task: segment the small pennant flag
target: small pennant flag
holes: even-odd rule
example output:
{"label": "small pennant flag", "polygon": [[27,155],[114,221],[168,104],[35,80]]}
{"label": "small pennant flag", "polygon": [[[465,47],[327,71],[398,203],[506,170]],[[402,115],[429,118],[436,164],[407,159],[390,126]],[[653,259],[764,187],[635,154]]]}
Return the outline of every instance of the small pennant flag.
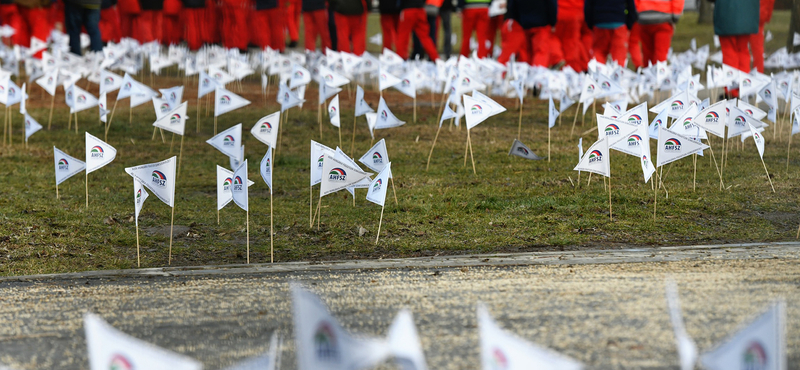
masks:
{"label": "small pennant flag", "polygon": [[[331,87],[324,83],[319,86],[319,105],[323,104],[331,97],[337,94],[343,90],[337,87]],[[279,100],[278,102],[283,106],[284,104]],[[283,98],[288,98],[287,96]]]}
{"label": "small pennant flag", "polygon": [[708,145],[695,141],[688,137],[676,133],[661,126],[659,126],[657,153],[658,154],[656,167],[660,167],[664,165],[702,151],[708,148]]}
{"label": "small pennant flag", "polygon": [[235,169],[239,168],[241,165],[244,158],[245,149],[245,145],[241,145],[240,148],[240,155],[237,157],[229,157],[230,168]]}
{"label": "small pennant flag", "polygon": [[732,138],[744,134],[749,134],[749,128],[748,124],[752,124],[755,128],[760,128],[764,126],[763,122],[758,121],[741,109],[737,107],[730,107],[730,112],[728,118],[728,138]]}
{"label": "small pennant flag", "polygon": [[390,162],[388,156],[387,147],[386,149],[385,139],[381,139],[360,158],[359,161],[372,170],[376,172],[382,171],[385,166]]}
{"label": "small pennant flag", "polygon": [[244,159],[241,156],[241,148],[242,137],[241,133],[242,129],[242,124],[240,123],[220,133],[208,140],[206,142],[214,147],[224,154],[231,158],[235,158],[240,161]]}
{"label": "small pennant flag", "polygon": [[690,97],[688,91],[683,91],[674,95],[668,99],[663,101],[650,109],[650,112],[659,113],[666,108],[668,116],[673,118],[677,118],[683,115],[684,111],[690,107]]}
{"label": "small pennant flag", "polygon": [[482,370],[499,369],[511,370],[540,369],[578,370],[583,369],[583,364],[551,350],[537,346],[503,330],[491,317],[485,305],[481,303],[477,307],[478,324],[479,328]]}
{"label": "small pennant flag", "polygon": [[215,80],[219,86],[224,88],[226,84],[235,81],[234,77],[229,74],[221,69],[212,65],[208,69],[208,74],[211,78]]}
{"label": "small pennant flag", "polygon": [[640,159],[642,169],[645,183],[647,183],[655,171],[655,168],[652,162],[650,149],[649,145],[649,141],[648,139],[642,149],[642,153]]}
{"label": "small pennant flag", "polygon": [[610,168],[608,138],[602,137],[589,148],[583,156],[578,164],[574,169],[575,171],[590,172],[607,177],[610,172]]}
{"label": "small pennant flag", "polygon": [[262,159],[260,163],[260,173],[263,179],[269,188],[271,195],[273,191],[272,182],[272,170],[273,166],[272,159],[272,147],[269,148],[265,155]]}
{"label": "small pennant flag", "polygon": [[125,171],[135,179],[142,183],[146,187],[151,190],[156,197],[169,206],[174,208],[174,201],[177,157],[174,157],[160,162],[126,168]]}
{"label": "small pennant flag", "polygon": [[176,106],[181,103],[184,90],[184,86],[178,86],[164,89],[158,89],[164,99],[172,106]]}
{"label": "small pennant flag", "polygon": [[339,100],[339,95],[336,95],[331,101],[328,106],[328,111],[331,124],[335,127],[340,127],[340,123]]}
{"label": "small pennant flag", "polygon": [[520,141],[517,139],[515,139],[509,152],[508,155],[513,155],[532,160],[542,160],[543,158],[535,154],[531,149],[526,146]]}
{"label": "small pennant flag", "polygon": [[116,99],[119,100],[130,97],[138,93],[142,92],[140,88],[140,83],[136,81],[127,73],[125,73]]}
{"label": "small pennant flag", "polygon": [[584,151],[583,153],[582,141],[582,137],[580,138],[579,139],[578,147],[579,151],[579,162],[583,156]]}
{"label": "small pennant flag", "polygon": [[170,102],[163,98],[153,97],[152,100],[157,119],[161,119],[163,117],[169,112],[173,110],[177,105],[173,106]]}
{"label": "small pennant flag", "polygon": [[26,92],[26,83],[23,83],[21,90],[22,94],[22,97],[20,103],[20,114],[21,114],[25,115],[27,112],[26,108],[26,104],[28,96]]}
{"label": "small pennant flag", "polygon": [[294,64],[292,69],[291,76],[289,82],[289,86],[291,90],[297,87],[306,85],[310,83],[311,79],[311,74],[308,70],[297,64]]}
{"label": "small pennant flag", "polygon": [[301,105],[301,104],[306,101],[299,97],[295,91],[290,89],[283,84],[279,84],[279,91],[276,97],[277,102],[281,105],[281,113],[293,107]]}
{"label": "small pennant flag", "polygon": [[693,124],[703,129],[707,132],[720,137],[724,137],[725,126],[727,121],[726,100],[722,100],[704,109],[693,118]]}
{"label": "small pennant flag", "polygon": [[278,130],[280,122],[280,112],[276,112],[262,118],[251,128],[250,133],[258,140],[271,147],[275,147],[277,143]]}
{"label": "small pennant flag", "polygon": [[101,168],[114,160],[117,152],[115,148],[86,132],[85,135],[86,161],[86,167],[87,173],[90,173]]}
{"label": "small pennant flag", "polygon": [[51,95],[55,95],[58,84],[58,80],[59,70],[55,68],[47,72],[41,77],[36,80],[35,79],[35,83],[44,89],[47,93]]}
{"label": "small pennant flag", "polygon": [[310,186],[313,186],[321,182],[324,158],[327,155],[331,157],[335,156],[336,151],[322,144],[316,142],[312,140],[311,142],[310,157]]}
{"label": "small pennant flag", "polygon": [[138,228],[138,218],[140,214],[142,208],[145,201],[149,195],[144,186],[137,179],[133,179],[134,189],[135,218],[135,223]]}
{"label": "small pennant flag", "polygon": [[391,163],[387,163],[376,177],[376,178],[371,181],[367,189],[366,199],[380,206],[384,206],[388,186],[388,182],[391,177]]}
{"label": "small pennant flag", "polygon": [[428,370],[427,365],[416,328],[414,324],[413,317],[409,310],[403,309],[397,315],[389,328],[388,339],[391,352],[402,370]]}
{"label": "small pennant flag", "polygon": [[560,113],[559,112],[556,108],[551,94],[549,98],[549,119],[548,126],[549,128],[553,128]]}
{"label": "small pennant flag", "polygon": [[597,89],[597,82],[588,75],[585,75],[583,85],[579,99],[579,101],[583,106],[583,114],[585,114],[587,110],[589,105],[594,101],[598,92]]}
{"label": "small pennant flag", "polygon": [[[514,89],[517,94],[520,104],[521,106],[523,103],[524,96],[525,94],[525,90],[524,81],[520,79],[512,81],[511,80],[510,84]],[[562,101],[562,105],[563,107],[563,103]]]}
{"label": "small pennant flag", "polygon": [[759,129],[755,128],[752,124],[748,123],[748,125],[751,134],[754,139],[758,151],[761,158],[763,159],[764,148],[765,142],[763,135],[760,133]]}
{"label": "small pennant flag", "polygon": [[25,139],[27,143],[29,137],[38,131],[42,129],[42,126],[34,119],[26,113],[24,116]]}
{"label": "small pennant flag", "polygon": [[220,85],[217,81],[203,71],[199,71],[198,88],[198,99],[210,93],[215,91],[217,87],[225,87]]}
{"label": "small pennant flag", "polygon": [[368,127],[370,131],[371,138],[374,140],[374,130],[377,123],[377,113],[371,112],[370,113],[366,113],[365,116],[367,120]]}
{"label": "small pennant flag", "polygon": [[55,147],[53,147],[54,151],[54,161],[56,185],[60,184],[67,179],[83,171],[86,167],[86,163],[66,154],[62,151]]}
{"label": "small pennant flag", "polygon": [[771,122],[775,123],[777,119],[778,99],[778,95],[776,87],[775,80],[771,80],[767,85],[758,92],[758,94],[770,108],[768,112],[768,118]]}
{"label": "small pennant flag", "polygon": [[[612,147],[619,142],[628,138],[639,131],[639,126],[617,119],[612,118],[597,114],[598,138],[607,138],[609,146]],[[638,156],[639,152],[637,151],[634,155]]]}
{"label": "small pennant flag", "polygon": [[216,118],[221,115],[250,104],[251,102],[221,87],[217,87],[215,91],[215,101],[214,112]]}
{"label": "small pennant flag", "polygon": [[271,336],[269,348],[267,352],[255,357],[250,358],[225,369],[226,370],[277,370],[280,364],[280,358],[279,349],[282,345],[282,339],[278,338],[277,332],[273,332],[272,336]]}
{"label": "small pennant flag", "polygon": [[143,85],[141,85],[136,89],[140,90],[138,92],[130,96],[130,104],[131,108],[135,107],[148,102],[151,102],[153,98],[157,96],[157,93],[153,90]]}
{"label": "small pennant flag", "polygon": [[566,92],[564,92],[560,100],[559,110],[561,114],[562,113],[572,105],[575,103],[569,96]]}
{"label": "small pennant flag", "polygon": [[[233,197],[231,187],[233,183],[233,171],[228,170],[221,166],[217,165],[217,206],[219,211],[233,200]],[[254,182],[247,180],[248,187],[254,185]]]}
{"label": "small pennant flag", "polygon": [[355,111],[355,116],[358,117],[363,115],[367,113],[374,112],[374,111],[367,103],[364,98],[364,91],[361,86],[357,86],[356,102]]}
{"label": "small pennant flag", "polygon": [[323,162],[321,181],[320,197],[333,193],[351,186],[370,176],[371,174],[363,172],[344,163],[334,158],[333,156],[325,155]]}
{"label": "small pennant flag", "polygon": [[412,98],[416,98],[416,89],[417,85],[415,76],[416,70],[412,68],[401,78],[399,83],[394,85],[393,87],[405,95]]}
{"label": "small pennant flag", "polygon": [[185,131],[185,125],[187,118],[187,102],[183,102],[182,104],[173,110],[165,114],[152,125],[174,133],[183,136]]}
{"label": "small pennant flag", "polygon": [[444,122],[449,119],[456,118],[457,116],[456,112],[455,112],[451,109],[449,104],[446,104],[442,116],[439,123],[439,125],[440,129],[443,123]]}
{"label": "small pennant flag", "polygon": [[166,350],[123,333],[113,328],[99,317],[88,312],[84,317],[84,326],[87,345],[90,370],[127,369],[172,370],[202,370],[202,364],[195,360]]}
{"label": "small pennant flag", "polygon": [[321,369],[336,370],[370,369],[391,355],[388,342],[382,339],[360,336],[356,337],[347,332],[329,312],[322,301],[314,294],[292,283],[292,304],[297,356],[297,370],[317,370]]}
{"label": "small pennant flag", "polygon": [[243,163],[234,171],[233,180],[231,187],[232,197],[235,204],[239,206],[243,210],[248,211],[248,186],[245,184],[249,184],[247,171],[248,163],[246,158]]}
{"label": "small pennant flag", "polygon": [[116,91],[116,90],[120,89],[123,83],[123,77],[109,71],[105,69],[102,69],[100,75],[100,91],[99,89],[100,94]]}
{"label": "small pennant flag", "polygon": [[663,126],[666,128],[667,121],[668,117],[668,108],[664,108],[655,118],[650,125],[648,134],[651,139],[659,139],[659,127]]}
{"label": "small pennant flag", "polygon": [[321,82],[329,87],[337,88],[347,84],[351,81],[348,79],[333,71],[327,67],[319,66],[319,74],[318,76]]}
{"label": "small pennant flag", "polygon": [[470,130],[487,119],[492,116],[491,108],[477,100],[467,95],[462,95],[464,107],[467,111],[465,115],[467,128]]}
{"label": "small pennant flag", "polygon": [[774,304],[765,312],[753,320],[748,326],[741,330],[732,337],[714,349],[702,355],[700,361],[705,369],[714,370],[747,369],[782,370],[787,369],[786,352],[786,321],[785,302],[781,301]]}
{"label": "small pennant flag", "polygon": [[381,67],[379,70],[379,90],[382,91],[397,85],[401,83],[401,79],[393,75]]}
{"label": "small pennant flag", "polygon": [[688,109],[685,110],[684,114],[677,118],[669,129],[673,132],[681,134],[698,141],[702,139],[706,139],[708,138],[704,130],[693,123],[695,117],[699,114],[698,111],[697,105],[693,102]]}
{"label": "small pennant flag", "polygon": [[107,122],[108,117],[107,116],[108,112],[107,107],[107,93],[101,93],[98,99],[98,105],[100,118],[101,122]]}
{"label": "small pennant flag", "polygon": [[737,102],[736,106],[750,116],[757,120],[763,120],[767,115],[767,113],[755,106],[750,104],[743,100],[739,99]]}
{"label": "small pennant flag", "polygon": [[[361,170],[361,168],[356,161],[345,153],[338,147],[337,147],[335,151],[334,159],[343,163],[357,170]],[[354,189],[359,188],[367,188],[371,181],[371,177],[367,177],[358,182],[347,187],[346,190],[350,193],[355,197],[355,193]]]}
{"label": "small pennant flag", "polygon": [[377,114],[378,114],[376,124],[374,129],[382,129],[402,126],[406,123],[398,119],[391,111],[388,107],[384,99],[380,98],[379,104]]}

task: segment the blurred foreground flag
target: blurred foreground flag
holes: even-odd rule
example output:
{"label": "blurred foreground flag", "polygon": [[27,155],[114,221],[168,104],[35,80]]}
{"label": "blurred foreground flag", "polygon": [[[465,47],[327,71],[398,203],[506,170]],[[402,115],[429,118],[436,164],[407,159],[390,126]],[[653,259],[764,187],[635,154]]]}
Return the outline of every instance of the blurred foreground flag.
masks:
{"label": "blurred foreground flag", "polygon": [[247,359],[233,366],[226,368],[226,370],[274,370],[278,368],[280,364],[280,348],[282,345],[282,338],[279,339],[276,332],[273,332],[270,341],[270,346],[267,352],[255,357]]}
{"label": "blurred foreground flag", "polygon": [[99,317],[93,314],[87,313],[84,317],[84,325],[88,350],[90,370],[123,369],[174,370],[197,370],[202,369],[202,364],[196,360],[168,351],[125,334],[113,328]]}
{"label": "blurred foreground flag", "polygon": [[481,359],[482,369],[487,370],[499,369],[512,370],[527,370],[531,369],[544,370],[575,370],[584,368],[582,364],[558,353],[535,345],[502,330],[494,321],[483,304],[479,304],[477,311],[480,336]]}
{"label": "blurred foreground flag", "polygon": [[389,328],[388,339],[391,352],[394,357],[396,362],[402,370],[427,370],[427,365],[416,328],[414,324],[413,317],[410,311],[403,309],[397,315]]}
{"label": "blurred foreground flag", "polygon": [[231,92],[221,87],[217,87],[215,91],[215,99],[214,114],[216,118],[221,115],[250,104],[251,102],[238,95]]}
{"label": "blurred foreground flag", "polygon": [[[297,354],[298,370],[354,370],[371,368],[390,356],[391,350],[388,342],[383,339],[360,336],[354,337],[344,330],[317,296],[292,283],[293,316]],[[332,159],[327,156],[326,161]]]}
{"label": "blurred foreground flag", "polygon": [[786,356],[786,347],[785,328],[786,318],[784,302],[776,302],[767,311],[752,321],[750,325],[741,330],[732,337],[713,350],[702,355],[701,360],[702,365],[709,370],[749,369],[770,370],[783,370],[787,369]]}

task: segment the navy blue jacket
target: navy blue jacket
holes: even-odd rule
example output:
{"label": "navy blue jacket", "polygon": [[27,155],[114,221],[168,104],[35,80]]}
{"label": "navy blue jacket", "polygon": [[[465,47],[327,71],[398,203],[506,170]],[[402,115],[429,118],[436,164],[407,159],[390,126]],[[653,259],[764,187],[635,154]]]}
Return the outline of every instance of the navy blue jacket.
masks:
{"label": "navy blue jacket", "polygon": [[315,11],[319,10],[323,10],[327,8],[326,5],[326,0],[302,0],[302,11],[305,12]]}
{"label": "navy blue jacket", "polygon": [[256,0],[256,10],[264,10],[273,9],[278,7],[278,0]]}
{"label": "navy blue jacket", "polygon": [[638,17],[634,0],[585,0],[584,7],[585,20],[589,28],[594,28],[596,24],[609,23],[624,23],[629,30],[636,21]]}
{"label": "navy blue jacket", "polygon": [[551,26],[555,26],[557,19],[557,0],[507,0],[507,8],[506,19],[513,19],[521,25],[525,29],[529,29],[537,27]]}

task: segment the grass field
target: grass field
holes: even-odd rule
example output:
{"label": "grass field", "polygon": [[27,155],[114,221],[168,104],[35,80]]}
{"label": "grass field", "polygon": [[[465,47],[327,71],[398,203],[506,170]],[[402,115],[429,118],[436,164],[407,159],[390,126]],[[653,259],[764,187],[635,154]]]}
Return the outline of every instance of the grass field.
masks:
{"label": "grass field", "polygon": [[[597,247],[792,240],[799,221],[797,191],[800,154],[796,148],[786,174],[786,137],[775,139],[769,129],[765,159],[778,192],[772,193],[752,140],[731,150],[725,174],[726,190],[722,191],[710,154],[697,160],[697,191],[692,190],[692,158],[683,159],[664,169],[668,200],[663,191],[658,194],[658,218],[653,221],[653,190],[643,182],[638,159],[616,152],[611,155],[613,222],[608,219],[608,197],[603,180],[595,175],[588,187],[584,173],[580,187],[572,169],[577,161],[577,133],[588,130],[591,118],[571,136],[570,129],[575,110],[571,108],[552,132],[552,161],[529,161],[506,155],[518,129],[514,99],[497,99],[510,110],[478,126],[472,133],[477,175],[464,162],[465,131],[444,126],[428,172],[424,167],[435,132],[438,107],[432,107],[427,92],[419,97],[418,121],[399,128],[378,131],[375,139],[386,138],[399,205],[389,192],[379,245],[374,244],[381,208],[364,200],[365,190],[358,190],[355,208],[349,194],[342,192],[323,198],[321,229],[309,228],[309,139],[334,147],[338,144],[338,132],[325,122],[321,141],[314,103],[291,111],[274,164],[275,261],[373,258]],[[149,103],[134,109],[130,125],[127,99],[118,104],[108,141],[119,150],[115,162],[88,175],[90,206],[85,208],[83,175],[74,176],[59,187],[61,199],[56,200],[53,170],[53,145],[82,160],[85,130],[102,138],[102,130],[94,110],[79,113],[80,134],[67,130],[68,114],[59,88],[52,129],[35,133],[26,149],[22,144],[22,117],[14,113],[12,145],[0,148],[0,219],[0,274],[11,275],[136,267],[132,182],[123,168],[162,160],[178,153],[180,138],[151,139],[154,114]],[[213,135],[213,116],[206,116],[205,98],[200,112],[196,112],[196,82],[189,82],[185,96],[190,98],[188,133],[184,144],[182,168],[178,180],[172,265],[244,263],[245,259],[245,213],[231,204],[221,211],[219,226],[216,212],[215,165],[229,166],[228,158],[204,142]],[[255,104],[219,117],[220,131],[242,121],[251,180],[257,183],[250,189],[250,228],[251,262],[269,262],[269,193],[256,168],[267,148],[248,133],[257,119],[278,110],[273,89],[265,105],[257,80],[245,80],[243,94]],[[142,267],[165,266],[167,261],[170,209],[151,195],[140,216]],[[547,156],[546,102],[526,98],[521,140],[541,156]],[[371,145],[364,118],[357,121],[355,150],[350,153],[353,97],[346,91],[341,94],[344,150],[358,159]],[[29,113],[46,126],[50,99],[36,86],[28,105]],[[391,90],[385,94],[394,113],[406,121],[412,121],[412,101]],[[153,87],[162,88],[182,84],[180,77],[157,77]],[[367,90],[367,101],[376,108],[379,93]],[[722,141],[715,139],[711,141],[718,160]],[[584,148],[591,146],[595,133],[584,136]],[[306,95],[314,101],[318,93],[312,87]]]}

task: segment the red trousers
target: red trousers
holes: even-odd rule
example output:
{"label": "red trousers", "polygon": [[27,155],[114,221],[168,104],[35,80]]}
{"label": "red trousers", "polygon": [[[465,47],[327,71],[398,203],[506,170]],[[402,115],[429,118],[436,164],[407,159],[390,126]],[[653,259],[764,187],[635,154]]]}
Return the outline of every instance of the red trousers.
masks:
{"label": "red trousers", "polygon": [[399,30],[400,14],[380,14],[380,19],[381,29],[383,40],[383,48],[388,48],[388,49],[396,51],[397,30]]}
{"label": "red trousers", "polygon": [[745,72],[750,72],[750,54],[748,48],[748,44],[751,35],[735,35],[731,36],[719,36],[720,46],[723,57],[723,63]]}
{"label": "red trousers", "polygon": [[750,40],[749,41],[752,54],[753,63],[753,67],[763,74],[764,70],[764,24],[761,24],[759,28],[759,32],[750,36]]}
{"label": "red trousers", "polygon": [[222,9],[222,45],[226,48],[237,48],[241,50],[246,50],[249,43],[250,28],[248,20],[253,18],[249,17],[252,13],[248,7],[248,3],[235,1],[223,2]]}
{"label": "red trousers", "polygon": [[339,52],[343,51],[355,54],[359,56],[364,53],[366,45],[366,13],[361,15],[346,15],[334,12],[337,31],[337,47]]}
{"label": "red trousers", "polygon": [[409,41],[411,37],[411,31],[415,33],[425,51],[433,62],[439,58],[437,50],[430,36],[430,28],[427,19],[427,14],[423,8],[412,8],[403,10],[400,15],[400,21],[397,38],[397,54],[404,59],[408,59],[409,49]]}
{"label": "red trousers", "polygon": [[301,10],[301,0],[288,0],[286,10],[286,27],[289,37],[291,41],[299,41],[299,29]]}
{"label": "red trousers", "polygon": [[475,31],[478,47],[478,57],[483,58],[487,56],[486,41],[486,36],[489,25],[489,21],[488,8],[467,8],[462,11],[462,28],[463,32],[462,36],[461,55],[468,56],[470,55],[470,38],[474,30]]}
{"label": "red trousers", "polygon": [[585,22],[583,18],[581,20],[580,39],[586,52],[587,69],[588,67],[588,61],[592,59],[593,40],[594,42],[593,35],[593,31],[588,26]]}
{"label": "red trousers", "polygon": [[183,32],[183,23],[181,17],[177,16],[167,15],[166,14],[162,16],[163,20],[162,22],[163,26],[162,43],[169,45],[175,45],[179,44],[182,40]]}
{"label": "red trousers", "polygon": [[161,42],[162,38],[163,20],[162,11],[158,10],[142,10],[133,20],[133,28],[134,36],[139,42],[144,43],[155,41]]}
{"label": "red trousers", "polygon": [[639,35],[641,40],[641,45],[643,57],[643,64],[647,65],[649,63],[655,64],[660,61],[666,61],[675,27],[669,23],[662,23],[651,25],[640,25],[640,31]]}
{"label": "red trousers", "polygon": [[7,25],[13,28],[17,32],[8,39],[4,39],[4,41],[9,41],[13,44],[21,44],[25,39],[29,39],[24,25],[24,21],[19,13],[17,5],[12,3],[13,4],[4,4],[0,5],[0,19],[3,25]]}
{"label": "red trousers", "polygon": [[600,64],[605,64],[610,53],[613,60],[620,66],[624,66],[627,55],[627,47],[628,31],[626,26],[621,26],[615,29],[595,28],[594,33],[593,56]]}
{"label": "red trousers", "polygon": [[584,23],[582,18],[574,18],[572,19],[558,19],[556,26],[556,36],[560,41],[564,59],[567,65],[577,72],[586,71],[589,59],[589,55],[581,39],[581,25]]}
{"label": "red trousers", "polygon": [[316,47],[317,38],[321,38],[321,45],[320,49],[324,51],[327,48],[331,48],[332,45],[328,27],[328,14],[327,10],[324,9],[320,10],[308,12],[303,12],[303,17],[305,37],[305,49],[309,51],[314,51]]}
{"label": "red trousers", "polygon": [[219,43],[221,38],[220,31],[220,18],[219,14],[220,12],[219,8],[214,0],[206,0],[206,6],[204,14],[205,21],[205,25],[201,25],[201,33],[204,39],[204,42],[211,43]]}
{"label": "red trousers", "polygon": [[195,51],[201,47],[205,41],[202,31],[204,22],[205,9],[201,8],[184,8],[182,11],[184,23],[184,31],[183,38],[187,43],[190,50]]}
{"label": "red trousers", "polygon": [[549,48],[550,44],[549,40],[551,31],[549,26],[545,26],[541,27],[537,27],[526,30],[526,34],[529,41],[532,45],[532,57],[531,64],[535,66],[540,66],[547,67],[550,60],[548,47]]}
{"label": "red trousers", "polygon": [[121,37],[120,28],[120,19],[117,7],[113,5],[113,7],[101,10],[101,16],[99,26],[102,41],[106,43],[109,42],[119,42]]}
{"label": "red trousers", "polygon": [[561,62],[565,60],[560,40],[558,38],[554,29],[550,26],[550,33],[547,39],[548,45],[547,49],[549,57],[548,62],[548,66],[554,66]]}
{"label": "red trousers", "polygon": [[134,33],[134,24],[137,15],[123,12],[119,12],[120,26],[120,33],[121,37],[133,37]]}
{"label": "red trousers", "polygon": [[18,9],[22,18],[24,27],[26,28],[26,40],[20,45],[28,47],[30,46],[30,38],[35,37],[45,42],[50,35],[52,28],[52,26],[49,21],[48,8],[27,8],[20,6]]}
{"label": "red trousers", "polygon": [[499,16],[490,17],[489,22],[487,28],[486,36],[487,46],[487,52],[490,56],[492,54],[497,34],[504,22],[504,15],[497,15]]}
{"label": "red trousers", "polygon": [[275,8],[256,11],[254,17],[259,20],[252,23],[254,27],[253,34],[253,42],[262,49],[268,46],[275,50],[284,51],[285,47],[284,35],[283,12],[283,8],[277,7]]}
{"label": "red trousers", "polygon": [[527,36],[524,29],[518,23],[511,19],[505,21],[501,27],[502,52],[498,58],[498,62],[505,65],[510,59],[512,55],[516,55],[516,61],[521,62],[530,62],[530,45],[526,41]]}
{"label": "red trousers", "polygon": [[638,23],[634,23],[634,24],[630,31],[630,35],[628,41],[628,51],[630,54],[632,63],[635,68],[644,67],[643,57],[641,45],[641,40],[640,36],[641,28]]}

